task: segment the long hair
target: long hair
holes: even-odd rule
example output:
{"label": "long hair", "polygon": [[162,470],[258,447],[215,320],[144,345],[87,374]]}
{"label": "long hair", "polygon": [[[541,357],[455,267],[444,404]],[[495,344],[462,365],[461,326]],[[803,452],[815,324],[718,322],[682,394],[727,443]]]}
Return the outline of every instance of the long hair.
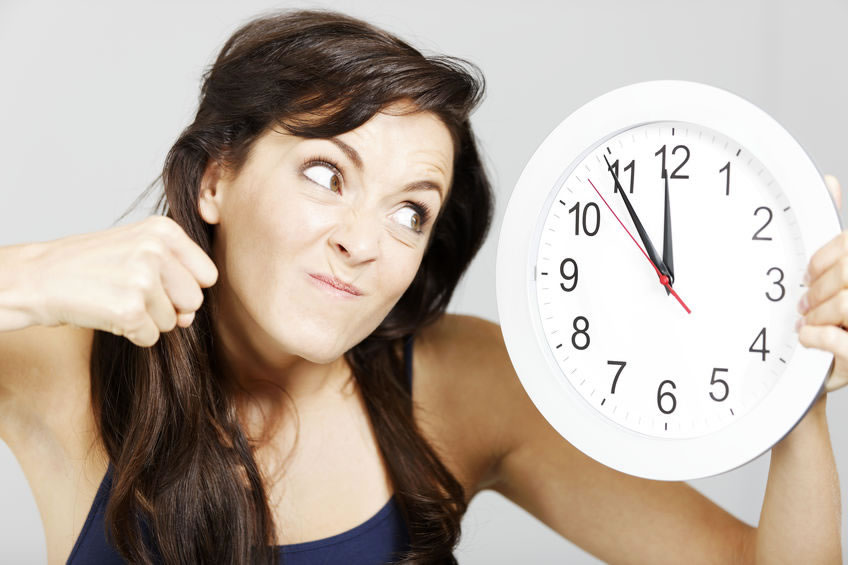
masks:
{"label": "long hair", "polygon": [[[241,26],[226,42],[213,65],[204,74],[197,114],[169,151],[161,174],[145,192],[161,180],[164,188],[154,210],[173,219],[211,257],[214,227],[204,222],[197,212],[200,182],[207,163],[213,159],[238,172],[257,137],[269,127],[280,125],[295,136],[327,138],[352,130],[394,102],[411,101],[415,109],[435,113],[448,128],[454,142],[454,174],[448,196],[437,217],[416,277],[390,313],[369,336],[343,354],[361,391],[409,535],[410,551],[396,557],[404,563],[457,563],[451,552],[459,540],[461,519],[467,507],[464,489],[420,432],[413,417],[411,392],[404,376],[399,343],[440,317],[446,310],[458,282],[486,238],[493,214],[493,196],[468,118],[483,97],[484,80],[476,66],[458,58],[425,55],[393,35],[355,18],[328,11],[288,11],[264,15]],[[276,563],[275,529],[254,447],[240,423],[232,386],[216,361],[214,287],[204,289],[204,301],[191,326],[163,333],[153,347],[143,348],[111,333],[95,330],[91,366],[91,395],[96,422],[113,469],[112,491],[105,512],[107,531],[118,551],[132,563],[150,563],[161,558],[166,563]]]}

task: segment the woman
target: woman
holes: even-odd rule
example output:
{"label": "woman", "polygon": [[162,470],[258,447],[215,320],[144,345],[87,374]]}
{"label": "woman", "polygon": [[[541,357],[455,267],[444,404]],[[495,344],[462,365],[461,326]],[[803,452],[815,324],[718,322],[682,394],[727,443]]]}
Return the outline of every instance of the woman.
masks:
{"label": "woman", "polygon": [[[483,83],[473,66],[448,58],[427,58],[392,35],[341,14],[304,11],[264,17],[244,25],[229,39],[204,80],[199,110],[166,157],[158,216],[107,231],[0,249],[0,434],[19,459],[34,492],[45,526],[50,562],[289,563],[452,562],[462,516],[473,495],[487,487],[503,493],[571,540],[608,562],[742,562],[800,552],[805,563],[840,559],[838,488],[822,398],[775,451],[759,530],[744,524],[683,483],[653,482],[618,473],[583,456],[549,427],[525,394],[512,368],[497,325],[478,318],[445,314],[453,291],[489,231],[493,198],[467,118],[482,97]],[[801,343],[839,353],[829,382],[842,387],[848,372],[839,304],[846,282],[841,267],[848,257],[842,236],[821,249],[811,261],[808,325],[801,328]]]}

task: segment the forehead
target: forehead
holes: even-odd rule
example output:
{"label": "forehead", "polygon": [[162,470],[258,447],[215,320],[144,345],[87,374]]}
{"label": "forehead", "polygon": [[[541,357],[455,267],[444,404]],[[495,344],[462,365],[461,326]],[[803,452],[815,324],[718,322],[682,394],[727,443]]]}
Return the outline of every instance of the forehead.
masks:
{"label": "forehead", "polygon": [[404,175],[408,174],[443,177],[437,180],[448,188],[451,182],[454,148],[452,136],[447,127],[438,116],[431,112],[421,111],[410,112],[407,106],[399,108],[390,106],[372,117],[356,128],[331,138],[315,138],[298,136],[289,132],[283,124],[274,124],[265,131],[251,147],[247,160],[277,161],[290,155],[295,157],[309,148],[322,143],[333,144],[345,153],[355,166],[366,172],[377,172]]}
{"label": "forehead", "polygon": [[402,107],[397,111],[393,106],[376,114],[362,125],[337,137],[356,149],[361,154],[390,154],[401,155],[417,164],[429,164],[440,170],[447,176],[450,172],[454,150],[452,138],[449,130],[439,117],[432,113],[423,111],[411,112]]}

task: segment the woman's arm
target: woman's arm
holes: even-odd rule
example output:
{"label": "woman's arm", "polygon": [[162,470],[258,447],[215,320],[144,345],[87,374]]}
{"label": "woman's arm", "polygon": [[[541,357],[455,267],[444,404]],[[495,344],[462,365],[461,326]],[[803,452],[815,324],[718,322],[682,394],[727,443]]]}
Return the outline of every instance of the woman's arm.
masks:
{"label": "woman's arm", "polygon": [[789,434],[772,449],[768,480],[764,502],[756,535],[756,563],[842,563],[840,486],[829,435],[826,414],[826,395],[823,395]]}
{"label": "woman's arm", "polygon": [[841,564],[839,486],[825,418],[825,401],[821,399],[783,440],[774,446],[759,529],[744,523],[684,482],[653,481],[618,472],[590,458],[561,437],[540,414],[524,390],[510,362],[498,324],[476,318],[473,338],[463,345],[487,351],[483,366],[478,362],[473,373],[487,381],[489,419],[478,423],[478,429],[497,428],[497,433],[488,432],[480,436],[500,438],[493,481],[490,488],[504,495],[572,542],[610,564],[738,564],[767,563]]}
{"label": "woman's arm", "polygon": [[[485,335],[484,350],[491,352],[483,372],[495,380],[488,387],[499,392],[492,397],[499,403],[490,412],[509,415],[500,432],[501,442],[494,489],[508,497],[573,542],[609,563],[823,563],[842,563],[840,488],[827,426],[825,396],[821,397],[788,435],[772,448],[770,470],[758,529],[745,524],[684,483],[652,481],[617,472],[589,458],[563,439],[543,418],[524,391],[507,356],[498,325],[484,322],[479,334]],[[823,388],[829,393],[848,384],[848,230],[818,250],[809,262],[810,280],[804,322],[799,331],[800,344],[834,353],[834,363]],[[837,179],[826,175],[825,181],[836,203],[841,210],[841,191]]]}
{"label": "woman's arm", "polygon": [[31,261],[37,251],[37,244],[19,244],[15,245],[0,247],[0,333],[26,328],[35,324],[31,308],[32,298],[27,296],[26,292],[31,286],[27,281],[23,280],[26,275],[22,265]]}
{"label": "woman's arm", "polygon": [[735,517],[684,482],[655,481],[626,474],[606,466],[587,456],[562,437],[543,417],[524,390],[511,363],[498,325],[479,318],[473,342],[487,352],[485,364],[477,366],[474,374],[487,381],[490,395],[487,399],[489,419],[478,423],[478,429],[497,428],[497,433],[488,432],[483,437],[500,437],[500,444],[491,448],[500,450],[491,488],[517,504],[574,544],[610,564],[729,565],[754,563],[756,529]]}
{"label": "woman's arm", "polygon": [[218,275],[216,265],[200,246],[188,236],[179,224],[165,216],[154,215],[137,222],[89,233],[75,234],[51,241],[0,248],[0,332],[25,328],[31,325],[55,326],[66,324],[105,331],[127,338],[138,346],[150,347],[157,342],[161,333],[172,331],[178,325],[188,328],[205,298],[201,288],[215,285]]}

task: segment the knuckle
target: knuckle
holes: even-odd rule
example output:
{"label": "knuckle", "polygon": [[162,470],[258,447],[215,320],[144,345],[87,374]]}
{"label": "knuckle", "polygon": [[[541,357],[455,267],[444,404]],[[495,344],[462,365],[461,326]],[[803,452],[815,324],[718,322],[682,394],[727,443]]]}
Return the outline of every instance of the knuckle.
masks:
{"label": "knuckle", "polygon": [[148,221],[154,231],[159,231],[160,233],[169,234],[173,233],[178,226],[174,220],[166,216],[160,215],[153,215],[148,218]]}
{"label": "knuckle", "polygon": [[164,257],[167,251],[167,246],[159,237],[146,235],[139,244],[139,253],[144,256],[159,258]]}
{"label": "knuckle", "polygon": [[114,318],[117,322],[124,332],[131,332],[136,330],[141,326],[146,309],[145,303],[141,297],[137,296],[128,299],[115,308],[114,314]]}
{"label": "knuckle", "polygon": [[117,336],[124,336],[125,333],[123,328],[117,319],[113,318],[107,325],[107,330],[111,333]]}
{"label": "knuckle", "polygon": [[138,269],[133,274],[130,280],[130,287],[139,291],[143,294],[147,294],[153,289],[156,282],[152,271],[148,269]]}

